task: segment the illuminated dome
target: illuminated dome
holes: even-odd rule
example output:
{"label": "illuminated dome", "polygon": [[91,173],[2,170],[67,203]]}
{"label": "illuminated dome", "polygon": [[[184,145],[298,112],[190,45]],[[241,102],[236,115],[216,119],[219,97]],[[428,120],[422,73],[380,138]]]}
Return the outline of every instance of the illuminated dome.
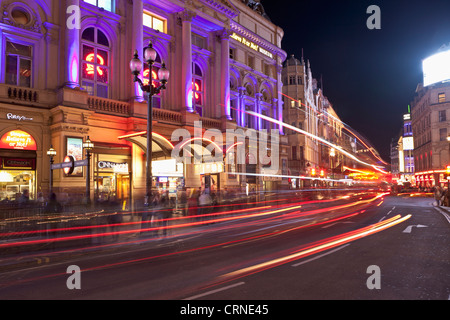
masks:
{"label": "illuminated dome", "polygon": [[285,63],[285,66],[291,66],[302,65],[301,61],[294,57],[294,55],[293,53],[290,57],[290,58],[287,59]]}

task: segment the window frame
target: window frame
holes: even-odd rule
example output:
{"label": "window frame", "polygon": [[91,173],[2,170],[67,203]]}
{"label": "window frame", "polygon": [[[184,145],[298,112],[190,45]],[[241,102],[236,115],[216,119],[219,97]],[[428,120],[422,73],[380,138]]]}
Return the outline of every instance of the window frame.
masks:
{"label": "window frame", "polygon": [[[205,84],[204,77],[204,71],[199,63],[193,61],[192,64],[192,102],[193,110],[197,112],[198,113],[197,109],[198,107],[201,111],[200,116],[204,117],[205,94],[205,90],[204,85]],[[195,96],[197,93],[200,97],[200,104],[197,104]],[[196,88],[195,84],[198,80],[200,83],[200,90],[196,90]],[[195,66],[196,66],[200,69],[201,75],[196,74],[195,70],[196,70]]]}
{"label": "window frame", "polygon": [[[23,42],[19,40],[8,37],[5,37],[3,43],[4,49],[2,53],[4,61],[3,63],[4,67],[3,74],[3,82],[8,85],[12,85],[20,87],[30,88],[34,88],[34,80],[33,82],[34,76],[34,45],[32,44]],[[30,61],[31,66],[30,67],[30,86],[20,86],[20,63],[21,59]],[[8,56],[13,56],[17,57],[16,74],[16,80],[15,84],[7,83],[7,64]],[[7,44],[8,42],[19,45],[26,46],[30,48],[30,57],[19,54],[9,53],[7,51]]]}
{"label": "window frame", "polygon": [[[115,13],[115,0],[106,0],[110,2],[111,11],[103,7],[100,7],[98,3],[99,3],[99,0],[83,0],[83,2],[96,7],[105,11]],[[90,2],[95,2],[95,4],[94,4]]]}
{"label": "window frame", "polygon": [[[147,27],[157,32],[161,32],[165,34],[167,34],[167,19],[155,13],[148,10],[144,10],[143,13],[143,27]],[[161,21],[162,23],[162,30],[154,28],[154,21],[155,19]],[[146,21],[145,16],[147,16],[151,18],[151,26],[148,25],[144,22]]]}
{"label": "window frame", "polygon": [[[103,30],[97,26],[88,26],[81,31],[80,52],[80,80],[81,82],[79,86],[87,90],[84,86],[83,82],[89,83],[93,85],[93,93],[88,95],[106,99],[110,99],[111,95],[111,52],[112,54],[111,45],[111,41]],[[98,67],[106,68],[108,74],[106,83],[97,80],[97,72],[94,72],[94,78],[93,80],[83,77],[83,68],[84,64],[93,64],[96,71]],[[85,45],[94,48],[94,62],[87,61],[83,55],[83,50]],[[98,50],[106,51],[108,56],[106,65],[102,65],[98,63],[96,59]],[[89,28],[94,28],[94,42],[82,38],[82,34]],[[101,31],[108,41],[109,47],[102,44],[98,43],[98,32]],[[106,97],[98,95],[98,85],[106,87],[107,91],[107,95]]]}

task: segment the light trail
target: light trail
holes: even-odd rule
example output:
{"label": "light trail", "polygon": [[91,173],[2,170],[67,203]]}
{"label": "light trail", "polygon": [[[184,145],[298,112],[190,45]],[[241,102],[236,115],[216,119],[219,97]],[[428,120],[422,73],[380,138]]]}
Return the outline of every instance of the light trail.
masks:
{"label": "light trail", "polygon": [[[372,150],[373,147],[368,146],[354,131],[351,127],[340,119],[337,118],[325,111],[323,113],[327,115],[328,117],[332,118],[336,121],[340,122],[343,126],[343,128],[349,132],[350,133],[364,145],[374,157],[383,163],[383,164],[387,165],[389,164],[375,154]],[[304,104],[300,101],[293,98],[281,92],[278,93],[280,93],[286,97],[294,101],[299,102],[304,106],[310,109],[317,114],[316,118],[323,114],[321,113],[320,115],[318,111]]]}
{"label": "light trail", "polygon": [[[403,217],[399,215],[384,221],[379,222],[369,226],[334,237],[323,240],[320,244],[315,244],[306,249],[302,249],[292,254],[254,265],[228,273],[220,277],[220,279],[226,279],[226,282],[234,280],[284,264],[288,263],[313,254],[339,246],[344,244],[373,234],[394,226],[410,218],[410,214]],[[219,283],[225,282],[224,280]]]}
{"label": "light trail", "polygon": [[[5,243],[0,244],[0,248],[14,247],[47,243],[78,240],[127,234],[132,234],[138,232],[155,232],[163,230],[167,230],[197,226],[213,223],[217,223],[236,220],[261,217],[289,211],[294,211],[301,208],[304,204],[310,204],[316,202],[325,202],[336,201],[340,199],[330,199],[328,200],[321,200],[282,204],[280,208],[264,212],[250,213],[214,219],[176,224],[172,225],[142,228],[144,224],[152,222],[150,221],[139,221],[131,223],[138,224],[142,227],[135,229],[117,231],[103,232],[92,234],[87,234],[32,240],[21,241]],[[201,215],[197,215],[186,217],[179,217],[163,219],[155,219],[153,223],[167,222],[180,219],[188,219],[197,218],[201,219],[212,216],[249,211],[270,209],[273,206],[264,206],[262,207],[250,208],[225,212],[217,212]],[[302,215],[309,215],[347,208],[371,202],[387,194],[379,194],[367,200],[362,200],[343,205],[303,212]],[[94,226],[98,228],[105,227],[120,226],[124,224],[111,224],[107,225]],[[86,226],[73,228],[79,228],[88,229],[93,226]],[[66,231],[63,229],[55,229],[57,231]],[[287,217],[291,219],[292,215]]]}

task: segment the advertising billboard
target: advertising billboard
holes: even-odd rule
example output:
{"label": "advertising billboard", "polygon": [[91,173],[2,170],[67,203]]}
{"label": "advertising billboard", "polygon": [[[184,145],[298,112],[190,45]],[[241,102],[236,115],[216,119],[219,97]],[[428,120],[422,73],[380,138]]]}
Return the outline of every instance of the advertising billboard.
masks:
{"label": "advertising billboard", "polygon": [[428,86],[437,83],[450,79],[450,50],[446,51],[440,52],[427,58],[423,60],[423,74],[424,86]]}

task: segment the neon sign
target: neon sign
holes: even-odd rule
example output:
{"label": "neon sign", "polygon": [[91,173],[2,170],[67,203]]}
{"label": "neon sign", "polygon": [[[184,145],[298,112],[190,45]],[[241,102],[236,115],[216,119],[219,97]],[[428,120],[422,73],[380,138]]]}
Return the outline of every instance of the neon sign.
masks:
{"label": "neon sign", "polygon": [[245,38],[240,36],[235,33],[234,32],[231,36],[231,38],[241,43],[242,43],[248,47],[265,55],[273,59],[273,54],[266,50],[262,48],[258,45],[250,41]]}
{"label": "neon sign", "polygon": [[36,141],[31,135],[24,131],[20,130],[13,130],[4,134],[0,140],[0,148],[3,149],[26,150],[36,150]]}
{"label": "neon sign", "polygon": [[[86,73],[89,75],[93,75],[94,73],[94,65],[90,64],[87,64],[86,67]],[[85,60],[89,62],[94,62],[95,53],[91,53],[87,55]],[[97,54],[97,63],[101,65],[105,65],[105,61],[103,57],[102,56]],[[103,74],[103,70],[99,67],[97,67],[97,72],[101,77]]]}
{"label": "neon sign", "polygon": [[[149,79],[150,69],[145,69],[143,72],[143,78],[144,76],[143,83],[144,85],[148,85],[149,83]],[[152,79],[158,79],[157,74],[158,73],[154,70],[152,70]],[[155,81],[153,81],[153,86],[155,87],[157,86],[157,82]]]}

